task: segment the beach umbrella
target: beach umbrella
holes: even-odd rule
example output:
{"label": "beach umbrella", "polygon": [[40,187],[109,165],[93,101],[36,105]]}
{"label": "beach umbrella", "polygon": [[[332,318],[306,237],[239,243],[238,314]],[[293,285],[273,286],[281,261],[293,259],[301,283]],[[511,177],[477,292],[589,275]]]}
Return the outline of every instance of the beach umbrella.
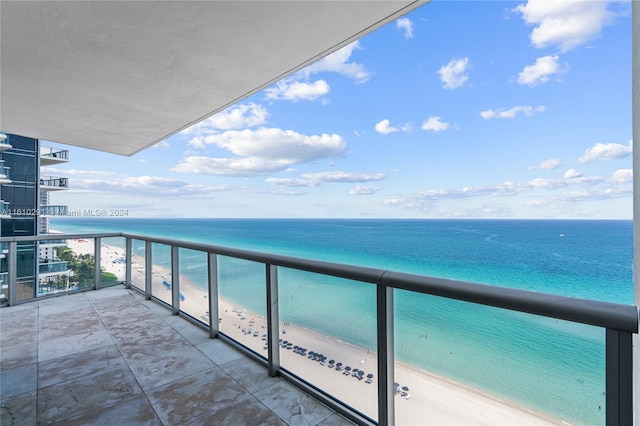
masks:
{"label": "beach umbrella", "polygon": [[358,370],[358,375],[361,376],[365,375],[364,374],[364,371],[360,370],[359,372]]}
{"label": "beach umbrella", "polygon": [[341,366],[344,364],[340,362],[339,361],[336,365],[340,367]]}
{"label": "beach umbrella", "polygon": [[410,389],[406,386],[403,386],[402,389],[403,391],[408,392],[409,390]]}
{"label": "beach umbrella", "polygon": [[345,369],[345,370],[350,371],[351,369],[351,367],[350,366],[346,366]]}
{"label": "beach umbrella", "polygon": [[373,374],[369,373],[367,376],[367,378],[372,378],[375,376]]}

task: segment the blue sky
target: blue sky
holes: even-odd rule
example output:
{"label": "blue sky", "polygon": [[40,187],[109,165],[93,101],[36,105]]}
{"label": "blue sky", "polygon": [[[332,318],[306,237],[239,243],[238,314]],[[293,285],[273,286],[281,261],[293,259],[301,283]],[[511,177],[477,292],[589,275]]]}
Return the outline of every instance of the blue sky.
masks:
{"label": "blue sky", "polygon": [[43,174],[70,177],[70,191],[52,193],[51,204],[67,204],[71,210],[126,209],[130,217],[278,217],[433,218],[632,218],[631,101],[631,2],[593,1],[433,1],[271,87],[133,157],[122,157],[69,146],[71,162],[44,169]]}

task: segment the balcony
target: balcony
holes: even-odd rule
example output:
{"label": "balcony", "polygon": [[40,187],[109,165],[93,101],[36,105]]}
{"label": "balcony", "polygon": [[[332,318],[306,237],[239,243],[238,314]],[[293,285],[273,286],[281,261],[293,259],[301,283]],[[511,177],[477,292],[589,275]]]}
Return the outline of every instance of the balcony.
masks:
{"label": "balcony", "polygon": [[10,144],[6,141],[7,137],[7,135],[3,133],[0,133],[0,152],[12,148],[12,145]]}
{"label": "balcony", "polygon": [[54,177],[45,177],[40,179],[40,190],[47,191],[51,191],[64,190],[68,189],[68,178]]}
{"label": "balcony", "polygon": [[[540,319],[549,327],[546,341],[558,340],[558,348],[547,348],[549,361],[562,357],[572,333],[582,339],[585,325],[602,330],[602,372],[606,415],[601,420],[609,425],[632,424],[632,335],[638,332],[638,315],[636,307],[433,278],[367,268],[122,233],[61,236],[80,254],[91,257],[93,272],[68,290],[69,298],[29,297],[15,278],[17,241],[29,241],[27,237],[3,238],[9,245],[9,308],[1,309],[3,343],[19,338],[32,361],[24,361],[18,348],[3,364],[3,385],[13,398],[6,401],[14,412],[37,413],[26,423],[75,421],[81,424],[105,418],[130,418],[135,411],[167,424],[202,422],[204,418],[223,425],[230,417],[253,413],[247,424],[268,424],[274,412],[289,425],[303,422],[291,412],[319,415],[305,420],[313,424],[346,423],[335,412],[357,424],[415,424],[427,419],[434,423],[491,423],[489,417],[511,424],[562,424],[560,419],[520,413],[513,406],[446,382],[433,381],[435,388],[424,394],[409,379],[395,359],[399,337],[393,324],[402,298],[428,295],[465,304],[459,315],[470,313],[475,306],[520,324],[525,311],[527,320]],[[340,279],[343,293],[357,287],[371,290],[368,309],[375,311],[372,327],[376,348],[351,365],[369,372],[364,377],[328,362],[319,353],[337,353],[341,344],[345,353],[357,353],[357,342],[327,341],[326,337],[285,319],[297,305],[290,289],[320,285],[330,293],[326,278]],[[229,305],[230,291],[245,284],[250,275],[260,290],[252,290],[242,304]],[[202,280],[195,289],[184,274],[188,268],[184,260],[198,258]],[[317,303],[307,315],[317,327],[333,319],[322,316],[323,303]],[[111,269],[118,279],[109,282],[100,271]],[[306,345],[306,352],[289,344],[288,340]],[[334,411],[317,408],[316,398]],[[396,380],[411,387],[407,391],[395,385]],[[123,386],[108,386],[112,376]],[[228,374],[221,385],[220,369]],[[356,306],[346,306],[346,317]],[[260,411],[254,404],[256,399],[262,402]],[[553,385],[540,378],[543,386]]]}
{"label": "balcony", "polygon": [[0,164],[0,184],[4,184],[11,183],[10,176],[10,168],[4,166],[3,163],[4,163],[3,161],[1,166]]}
{"label": "balcony", "polygon": [[11,217],[10,204],[11,203],[1,200],[0,201],[0,217],[4,218],[8,218]]}
{"label": "balcony", "polygon": [[68,150],[42,146],[40,148],[40,165],[45,166],[54,165],[68,162],[69,160],[68,156],[69,154]]}
{"label": "balcony", "polygon": [[63,273],[69,271],[68,263],[63,261],[41,260],[39,264],[39,275],[51,275]]}
{"label": "balcony", "polygon": [[66,240],[62,239],[56,239],[52,240],[48,240],[42,241],[40,242],[40,246],[66,246]]}
{"label": "balcony", "polygon": [[68,206],[45,205],[41,205],[40,210],[40,216],[68,216]]}

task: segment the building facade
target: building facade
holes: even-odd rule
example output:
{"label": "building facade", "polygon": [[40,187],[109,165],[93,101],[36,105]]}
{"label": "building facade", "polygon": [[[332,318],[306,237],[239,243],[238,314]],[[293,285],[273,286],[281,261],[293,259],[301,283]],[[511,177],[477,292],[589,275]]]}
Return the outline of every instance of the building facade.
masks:
{"label": "building facade", "polygon": [[[68,179],[41,175],[41,166],[50,166],[68,161],[68,151],[47,147],[42,147],[39,140],[19,135],[0,133],[0,200],[2,207],[2,214],[0,220],[0,236],[5,237],[42,235],[49,233],[49,216],[55,214],[66,214],[66,206],[50,206],[50,192],[68,189]],[[59,261],[55,247],[65,246],[64,239],[37,243],[18,243],[16,276],[18,281],[17,292],[17,300],[66,289],[69,272],[66,262]],[[4,297],[8,270],[7,247],[0,247],[0,280]]]}

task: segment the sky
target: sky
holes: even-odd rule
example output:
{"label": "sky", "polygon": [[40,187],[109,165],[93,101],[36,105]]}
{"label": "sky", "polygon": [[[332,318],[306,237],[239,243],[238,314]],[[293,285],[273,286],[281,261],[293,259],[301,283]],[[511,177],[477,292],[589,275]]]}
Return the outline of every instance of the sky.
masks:
{"label": "sky", "polygon": [[124,157],[46,142],[42,145],[69,148],[70,163],[41,169],[43,174],[70,178],[68,191],[51,193],[51,205],[67,204],[71,212],[114,210],[127,217],[289,218],[449,218],[632,219],[631,1],[433,1],[362,38],[276,84],[132,157]]}

